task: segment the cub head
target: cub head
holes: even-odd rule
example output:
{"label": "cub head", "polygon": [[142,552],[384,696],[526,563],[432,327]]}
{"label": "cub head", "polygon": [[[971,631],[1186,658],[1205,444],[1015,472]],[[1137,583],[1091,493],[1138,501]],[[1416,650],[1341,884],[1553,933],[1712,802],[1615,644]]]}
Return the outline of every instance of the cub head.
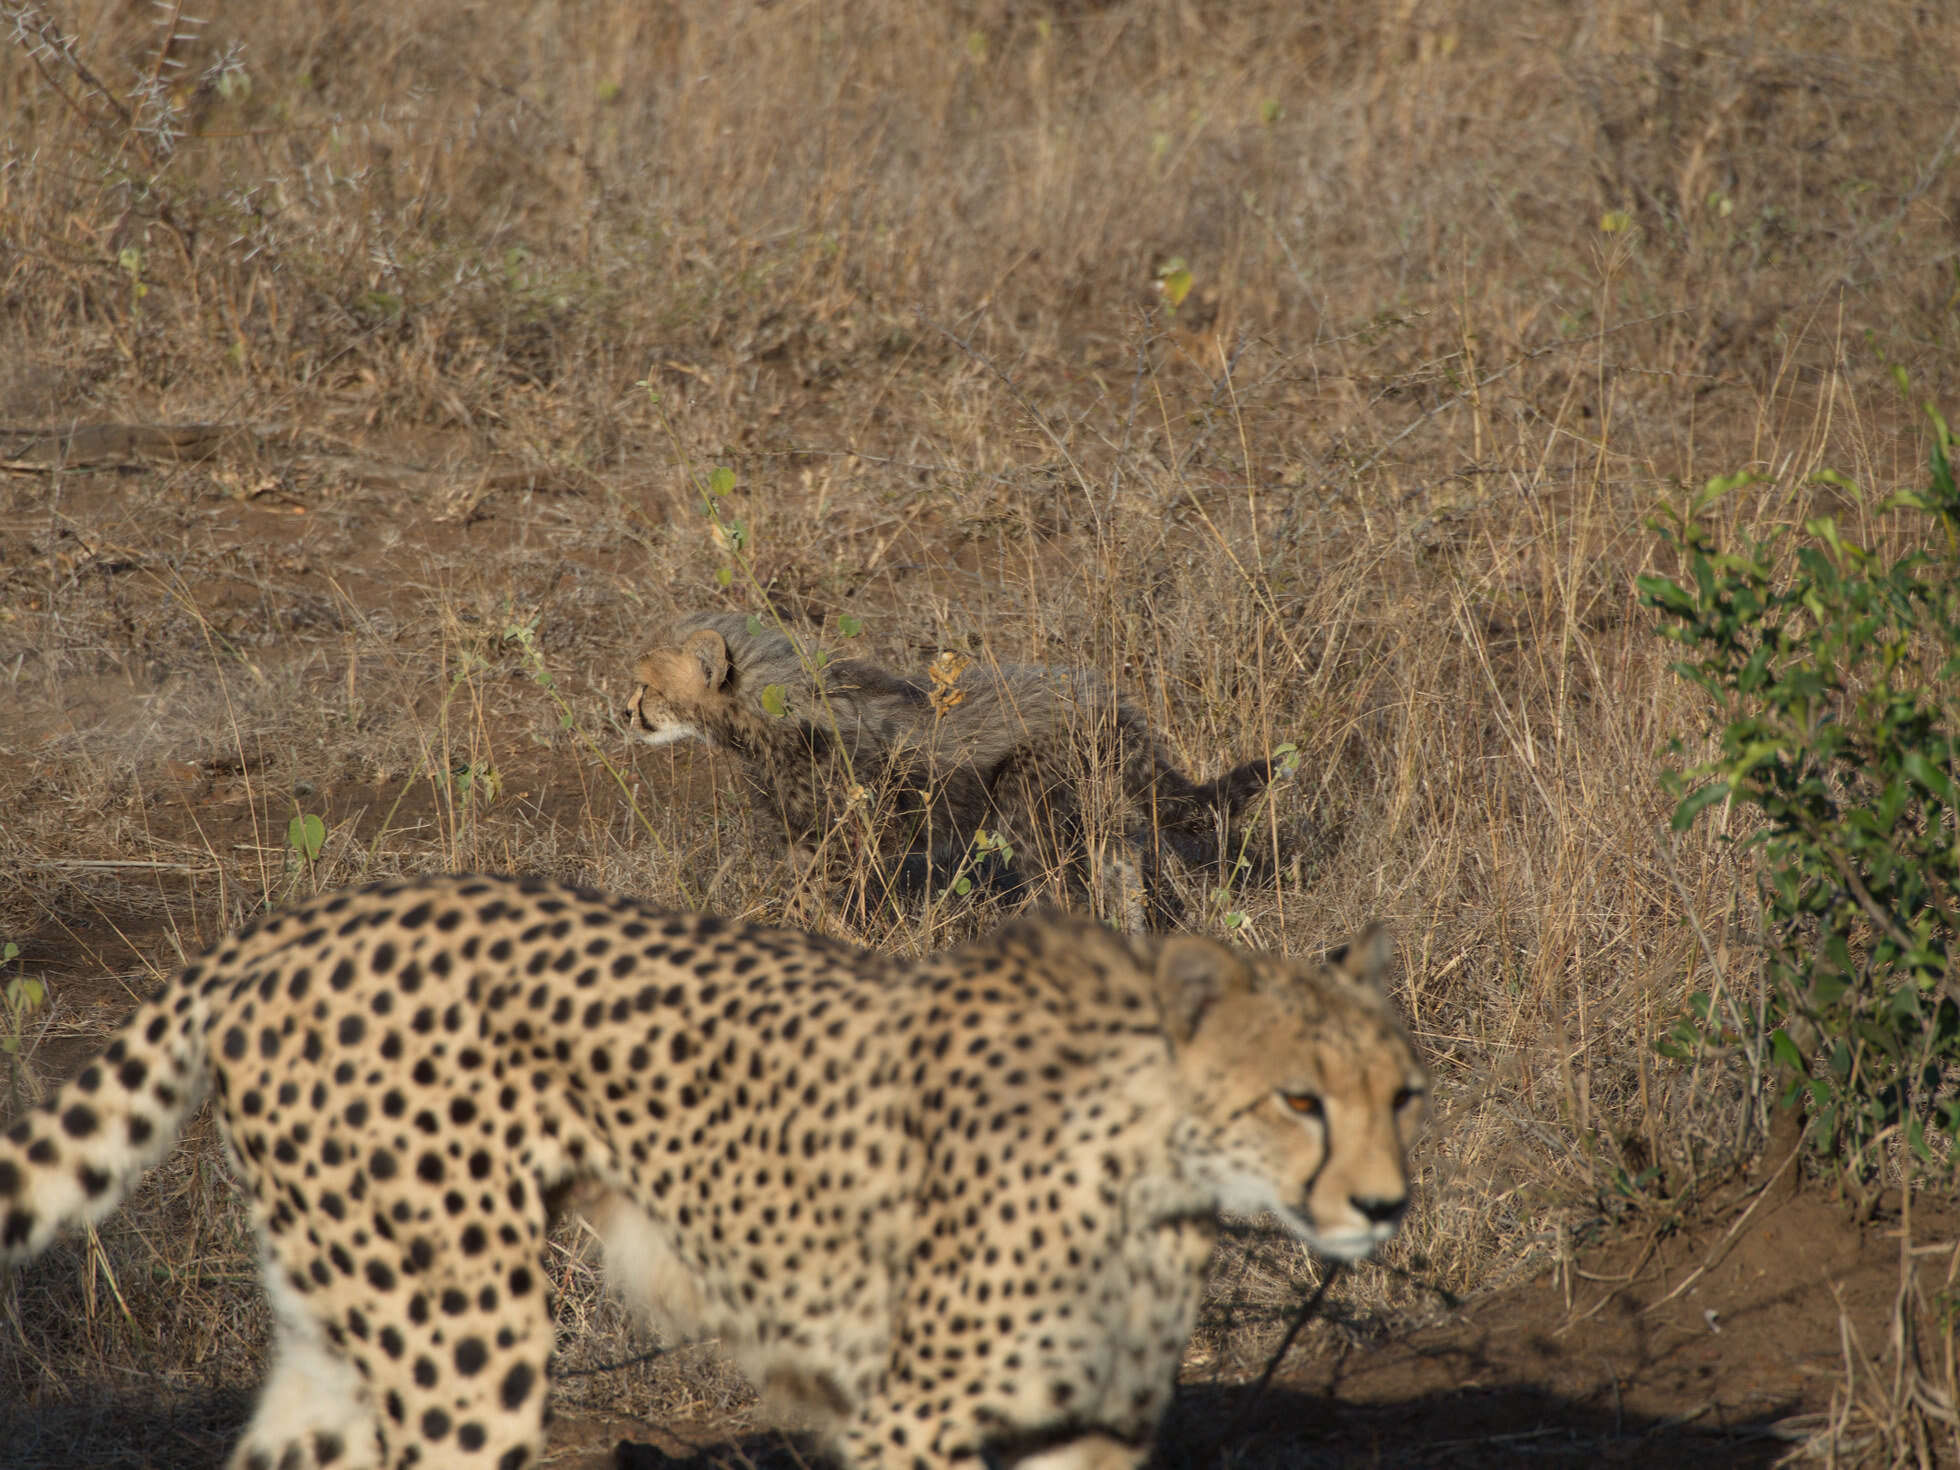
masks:
{"label": "cub head", "polygon": [[1155,991],[1187,1104],[1177,1140],[1186,1166],[1227,1213],[1246,1217],[1269,1210],[1317,1253],[1334,1260],[1362,1259],[1394,1235],[1407,1208],[1409,1188],[1404,1156],[1422,1120],[1429,1080],[1380,985],[1392,954],[1383,931],[1374,928],[1315,963],[1240,953],[1192,935],[1162,940],[1155,959]]}
{"label": "cub head", "polygon": [[638,687],[626,706],[626,722],[636,738],[656,747],[692,738],[718,744],[715,733],[732,701],[730,651],[722,633],[709,627],[688,632],[678,647],[658,647],[643,655],[636,665]]}

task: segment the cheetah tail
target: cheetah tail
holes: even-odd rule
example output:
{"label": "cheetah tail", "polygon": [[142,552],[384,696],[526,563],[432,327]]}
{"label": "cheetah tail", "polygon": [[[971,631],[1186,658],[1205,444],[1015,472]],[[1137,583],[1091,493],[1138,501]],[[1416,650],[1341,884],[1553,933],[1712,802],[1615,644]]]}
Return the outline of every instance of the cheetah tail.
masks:
{"label": "cheetah tail", "polygon": [[168,1153],[204,1092],[208,1076],[202,1006],[194,989],[180,985],[138,1008],[101,1055],[42,1104],[20,1116],[0,1139],[0,1266],[27,1259],[43,1251],[63,1226],[98,1221],[115,1208],[129,1188]]}

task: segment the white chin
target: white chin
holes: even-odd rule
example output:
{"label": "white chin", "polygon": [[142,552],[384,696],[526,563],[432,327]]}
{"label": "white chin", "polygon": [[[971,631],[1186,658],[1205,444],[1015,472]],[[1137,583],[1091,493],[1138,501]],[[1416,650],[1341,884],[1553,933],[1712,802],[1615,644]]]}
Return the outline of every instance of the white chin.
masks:
{"label": "white chin", "polygon": [[1351,1262],[1364,1259],[1371,1256],[1379,1242],[1373,1235],[1366,1232],[1351,1232],[1333,1236],[1310,1233],[1303,1237],[1313,1252],[1329,1260]]}
{"label": "white chin", "polygon": [[688,740],[698,740],[706,742],[709,738],[704,731],[690,724],[673,724],[654,729],[635,732],[642,742],[652,746],[664,746]]}
{"label": "white chin", "polygon": [[1275,1207],[1273,1212],[1291,1234],[1305,1243],[1317,1255],[1332,1261],[1351,1262],[1368,1258],[1393,1232],[1381,1233],[1366,1227],[1330,1233],[1319,1231],[1303,1216],[1294,1211]]}
{"label": "white chin", "polygon": [[1393,1227],[1372,1227],[1365,1224],[1333,1232],[1319,1231],[1306,1215],[1281,1203],[1269,1183],[1254,1174],[1227,1173],[1212,1178],[1217,1207],[1225,1214],[1248,1220],[1270,1211],[1286,1229],[1318,1255],[1329,1260],[1348,1262],[1364,1259],[1395,1233]]}

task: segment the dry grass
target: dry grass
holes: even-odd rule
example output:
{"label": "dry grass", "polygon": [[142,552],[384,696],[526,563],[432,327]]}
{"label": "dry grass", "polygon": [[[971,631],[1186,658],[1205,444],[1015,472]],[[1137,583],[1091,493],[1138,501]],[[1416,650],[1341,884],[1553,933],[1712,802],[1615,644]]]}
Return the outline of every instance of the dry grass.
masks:
{"label": "dry grass", "polygon": [[[1754,1145],[1733,1074],[1664,1066],[1649,1045],[1694,989],[1747,984],[1746,884],[1712,833],[1667,836],[1657,752],[1699,719],[1633,594],[1654,506],[1719,472],[1759,472],[1724,512],[1763,526],[1831,506],[1870,536],[1885,530],[1811,474],[1828,466],[1877,491],[1917,482],[1922,398],[1955,403],[1960,192],[1951,98],[1960,40],[1935,9],[1898,0],[1749,7],[1080,3],[459,6],[33,7],[6,0],[16,43],[0,53],[0,421],[224,422],[253,431],[212,458],[126,474],[39,472],[0,484],[0,924],[52,997],[25,1025],[23,1082],[68,1069],[150,974],[268,900],[399,870],[533,868],[737,913],[783,914],[785,875],[705,754],[630,751],[617,737],[632,655],[679,610],[763,602],[804,627],[862,616],[869,653],[912,668],[938,647],[1098,667],[1145,705],[1194,774],[1291,741],[1302,757],[1274,819],[1316,834],[1293,876],[1198,908],[1205,928],[1241,912],[1253,942],[1304,950],[1382,916],[1403,944],[1407,1009],[1441,1079],[1422,1211],[1391,1263],[1460,1294],[1530,1271],[1599,1220],[1724,1170]],[[15,1278],[0,1371],[14,1400],[47,1407],[82,1383],[248,1385],[260,1330],[226,1184],[200,1152],[90,1245]],[[731,466],[753,574],[723,592],[696,484],[711,465]],[[1347,1278],[1348,1317],[1422,1306],[1426,1289],[1375,1269]],[[927,949],[973,920],[935,908],[860,934],[898,949]],[[1270,1308],[1304,1268],[1268,1250],[1222,1276]],[[723,1408],[731,1390],[697,1366],[618,1393],[690,1395]],[[310,811],[330,825],[317,864],[286,847],[286,821]],[[1174,313],[1154,285],[1174,259],[1195,283]],[[1201,1346],[1252,1361],[1228,1331]]]}

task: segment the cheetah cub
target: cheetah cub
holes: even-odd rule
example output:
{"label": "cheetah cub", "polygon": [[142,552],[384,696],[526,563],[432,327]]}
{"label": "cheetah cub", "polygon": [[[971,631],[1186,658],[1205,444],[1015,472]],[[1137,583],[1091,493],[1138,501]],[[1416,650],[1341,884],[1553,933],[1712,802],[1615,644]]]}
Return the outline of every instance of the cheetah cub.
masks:
{"label": "cheetah cub", "polygon": [[[1123,838],[1116,865],[1131,867],[1153,920],[1173,925],[1182,913],[1157,868],[1160,849],[1191,865],[1212,866],[1260,846],[1230,836],[1230,822],[1269,782],[1271,765],[1259,759],[1203,784],[1184,776],[1142,713],[1091,671],[1042,665],[938,663],[923,677],[895,673],[858,658],[819,659],[811,650],[739,613],[696,613],[677,622],[671,640],[642,655],[625,720],[636,737],[654,746],[697,739],[736,756],[757,810],[777,814],[796,858],[807,858],[838,825],[854,826],[853,801],[877,813],[876,855],[894,862],[884,880],[898,893],[945,884],[971,857],[970,845],[979,831],[1000,832],[1039,869],[1082,879],[1091,811],[1098,799],[1114,802],[1106,824]],[[982,855],[978,877],[1011,897],[1027,886],[1022,866],[993,864]]]}
{"label": "cheetah cub", "polygon": [[541,1260],[551,1202],[571,1199],[601,1234],[610,1277],[649,1314],[724,1342],[752,1377],[820,1422],[838,1458],[859,1470],[974,1466],[1083,1470],[1140,1465],[1171,1395],[1221,1213],[1272,1215],[1329,1258],[1364,1257],[1394,1234],[1409,1197],[1403,1156],[1421,1112],[1426,1077],[1376,981],[1388,958],[1377,934],[1316,964],[1238,953],[1194,936],[1130,942],[1084,920],[1025,921],[932,960],[900,961],[805,934],[656,911],[627,898],[507,877],[446,877],[340,893],[263,918],[175,976],[53,1100],[18,1119],[0,1142],[0,1260],[32,1258],[65,1225],[100,1220],[166,1151],[207,1089],[250,1208],[276,1324],[273,1362],[233,1470],[528,1466],[543,1452],[553,1321]]}

